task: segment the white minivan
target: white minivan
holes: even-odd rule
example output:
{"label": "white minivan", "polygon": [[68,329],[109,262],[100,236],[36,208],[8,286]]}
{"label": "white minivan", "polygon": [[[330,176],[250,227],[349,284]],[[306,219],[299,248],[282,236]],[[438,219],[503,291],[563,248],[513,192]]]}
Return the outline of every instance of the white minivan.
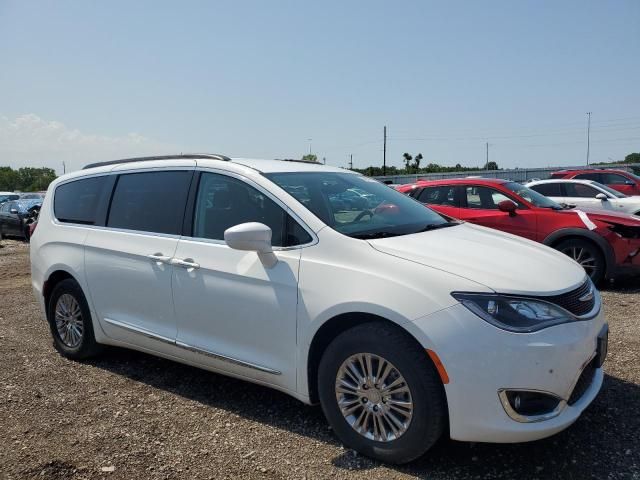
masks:
{"label": "white minivan", "polygon": [[[419,457],[444,434],[461,441],[520,442],[549,436],[569,426],[594,399],[602,384],[608,332],[599,294],[578,264],[551,248],[511,235],[447,218],[377,181],[343,169],[295,161],[232,159],[219,155],[175,155],[104,162],[58,178],[49,187],[31,243],[32,285],[51,329],[56,348],[69,359],[82,359],[98,353],[105,344],[127,347],[272,387],[310,404],[319,403],[340,441],[362,453],[387,462],[402,463]],[[350,203],[343,200],[345,191],[362,191],[368,202]]]}

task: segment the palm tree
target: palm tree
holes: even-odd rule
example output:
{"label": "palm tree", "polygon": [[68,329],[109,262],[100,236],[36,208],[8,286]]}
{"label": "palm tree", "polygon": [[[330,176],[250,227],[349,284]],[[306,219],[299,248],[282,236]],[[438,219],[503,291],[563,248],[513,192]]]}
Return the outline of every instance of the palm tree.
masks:
{"label": "palm tree", "polygon": [[419,154],[417,154],[414,160],[415,173],[419,173],[420,171],[420,162],[423,158],[423,156],[420,152]]}
{"label": "palm tree", "polygon": [[407,174],[410,173],[410,163],[413,158],[409,153],[405,152],[403,155],[403,157],[405,161],[406,168],[406,172]]}

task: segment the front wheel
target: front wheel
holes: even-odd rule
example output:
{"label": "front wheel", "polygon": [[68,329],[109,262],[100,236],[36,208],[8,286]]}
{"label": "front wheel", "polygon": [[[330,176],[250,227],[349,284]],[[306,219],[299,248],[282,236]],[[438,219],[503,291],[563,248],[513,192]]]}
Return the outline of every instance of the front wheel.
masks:
{"label": "front wheel", "polygon": [[359,325],[344,332],[334,339],[323,354],[319,367],[318,388],[321,405],[326,417],[337,435],[344,444],[365,455],[385,462],[401,464],[414,460],[424,454],[441,436],[447,421],[446,401],[442,384],[435,368],[424,350],[407,334],[394,327],[380,322]]}
{"label": "front wheel", "polygon": [[555,246],[556,249],[576,261],[585,271],[590,277],[593,283],[597,285],[604,279],[606,271],[606,264],[604,256],[600,249],[592,242],[580,239],[568,239],[561,242]]}

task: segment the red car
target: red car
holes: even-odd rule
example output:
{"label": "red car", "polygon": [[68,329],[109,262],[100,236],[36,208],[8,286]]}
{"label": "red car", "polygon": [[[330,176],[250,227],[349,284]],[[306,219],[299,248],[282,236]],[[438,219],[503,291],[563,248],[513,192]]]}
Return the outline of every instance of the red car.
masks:
{"label": "red car", "polygon": [[551,173],[551,178],[556,179],[564,178],[568,179],[591,180],[598,182],[627,195],[640,195],[640,177],[624,170],[604,169],[581,169],[577,170],[563,170]]}
{"label": "red car", "polygon": [[531,239],[552,247],[570,256],[580,263],[595,283],[624,272],[640,272],[640,218],[615,212],[581,209],[567,209],[538,193],[518,183],[500,179],[467,178],[430,181],[420,181],[415,184],[401,186],[398,190],[411,196],[442,214]]}

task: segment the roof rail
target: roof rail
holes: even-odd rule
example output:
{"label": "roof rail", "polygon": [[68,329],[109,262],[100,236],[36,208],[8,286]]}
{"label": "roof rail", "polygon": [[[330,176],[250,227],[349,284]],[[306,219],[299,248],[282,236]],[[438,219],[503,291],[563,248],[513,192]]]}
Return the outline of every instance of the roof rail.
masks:
{"label": "roof rail", "polygon": [[178,154],[174,155],[155,156],[131,158],[100,162],[89,164],[82,168],[86,169],[104,166],[122,164],[134,162],[164,160],[189,159],[197,159],[202,158],[226,161],[231,161],[231,158],[223,155],[215,154]]}
{"label": "roof rail", "polygon": [[293,162],[311,164],[316,164],[321,165],[323,164],[317,161],[308,160],[298,159],[275,159],[279,161]]}

